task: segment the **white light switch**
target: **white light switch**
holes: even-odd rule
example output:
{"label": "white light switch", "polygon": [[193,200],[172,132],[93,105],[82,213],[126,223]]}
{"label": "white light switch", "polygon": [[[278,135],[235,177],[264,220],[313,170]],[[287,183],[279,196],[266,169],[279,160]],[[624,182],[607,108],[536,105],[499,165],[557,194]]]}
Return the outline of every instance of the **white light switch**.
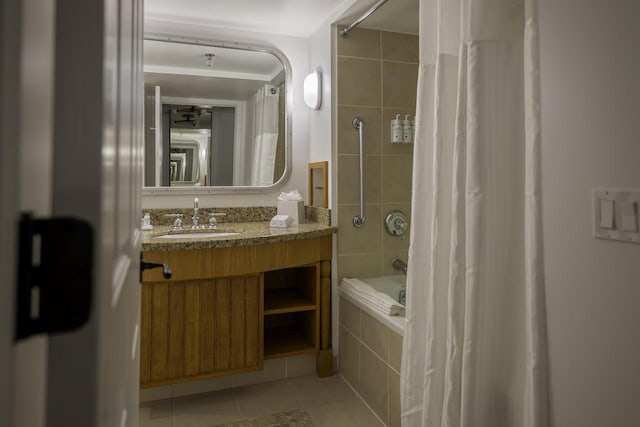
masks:
{"label": "white light switch", "polygon": [[635,233],[638,232],[638,220],[636,207],[636,203],[632,201],[622,201],[617,204],[620,210],[621,225],[620,228],[623,231]]}
{"label": "white light switch", "polygon": [[600,199],[600,228],[609,229],[614,229],[614,200]]}
{"label": "white light switch", "polygon": [[610,240],[631,243],[640,244],[640,212],[640,188],[596,188],[592,190],[593,224],[593,229],[594,237],[598,239]]}

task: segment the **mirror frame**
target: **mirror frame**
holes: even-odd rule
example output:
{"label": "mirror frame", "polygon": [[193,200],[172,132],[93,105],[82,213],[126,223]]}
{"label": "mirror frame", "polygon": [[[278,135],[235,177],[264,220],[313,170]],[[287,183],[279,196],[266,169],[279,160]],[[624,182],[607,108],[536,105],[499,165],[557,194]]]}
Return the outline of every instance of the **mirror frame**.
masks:
{"label": "mirror frame", "polygon": [[143,40],[160,41],[182,44],[193,44],[205,46],[270,53],[280,60],[284,68],[285,74],[285,107],[286,111],[285,118],[285,166],[283,174],[278,181],[269,186],[194,186],[142,187],[142,195],[148,196],[171,195],[192,195],[269,193],[277,190],[286,184],[292,174],[292,119],[293,105],[292,94],[292,72],[291,65],[284,53],[272,46],[249,44],[208,39],[190,38],[172,35],[152,33],[146,33]]}

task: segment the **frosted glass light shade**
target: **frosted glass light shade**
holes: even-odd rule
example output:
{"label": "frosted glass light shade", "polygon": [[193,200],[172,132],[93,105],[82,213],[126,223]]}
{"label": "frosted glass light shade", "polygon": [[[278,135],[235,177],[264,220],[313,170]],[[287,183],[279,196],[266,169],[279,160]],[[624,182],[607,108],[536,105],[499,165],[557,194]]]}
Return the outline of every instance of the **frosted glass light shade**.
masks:
{"label": "frosted glass light shade", "polygon": [[303,94],[305,104],[316,111],[320,108],[322,95],[322,85],[321,72],[318,70],[316,70],[311,73],[305,77],[304,81]]}

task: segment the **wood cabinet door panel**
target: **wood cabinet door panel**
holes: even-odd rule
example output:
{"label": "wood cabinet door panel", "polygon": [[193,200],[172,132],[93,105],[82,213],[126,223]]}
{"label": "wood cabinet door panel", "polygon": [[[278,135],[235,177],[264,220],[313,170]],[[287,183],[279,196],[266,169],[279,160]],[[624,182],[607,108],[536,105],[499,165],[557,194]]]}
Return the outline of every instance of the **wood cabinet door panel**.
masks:
{"label": "wood cabinet door panel", "polygon": [[151,313],[150,344],[149,348],[150,354],[150,381],[152,382],[164,380],[169,377],[168,369],[168,356],[170,348],[169,343],[169,308],[168,304],[169,300],[169,284],[162,283],[151,285]]}
{"label": "wood cabinet door panel", "polygon": [[[185,290],[188,285],[184,283],[177,283],[169,285],[168,302],[169,310],[168,314],[169,320],[169,328],[168,332],[169,338],[167,368],[166,370],[167,374],[166,378],[176,378],[184,375],[185,355],[184,351],[185,345]],[[157,313],[158,316],[164,313]]]}
{"label": "wood cabinet door panel", "polygon": [[231,333],[230,329],[231,283],[230,279],[218,279],[216,285],[215,316],[215,339],[216,343],[215,348],[214,365],[216,371],[224,371],[230,369],[230,349]]}
{"label": "wood cabinet door panel", "polygon": [[185,377],[194,376],[201,374],[200,357],[202,334],[201,327],[202,301],[200,297],[200,292],[201,286],[207,287],[216,285],[205,281],[194,281],[186,283],[185,290],[184,305],[185,309],[184,318],[184,375]]}
{"label": "wood cabinet door panel", "polygon": [[142,310],[141,385],[145,387],[219,375],[255,370],[261,368],[263,359],[262,350],[262,280],[260,274],[230,278],[195,280],[168,283],[152,282],[143,284],[143,300],[147,306]]}
{"label": "wood cabinet door panel", "polygon": [[247,366],[258,366],[262,364],[263,354],[263,276],[247,277],[246,284],[247,288],[246,297],[246,327],[245,362]]}

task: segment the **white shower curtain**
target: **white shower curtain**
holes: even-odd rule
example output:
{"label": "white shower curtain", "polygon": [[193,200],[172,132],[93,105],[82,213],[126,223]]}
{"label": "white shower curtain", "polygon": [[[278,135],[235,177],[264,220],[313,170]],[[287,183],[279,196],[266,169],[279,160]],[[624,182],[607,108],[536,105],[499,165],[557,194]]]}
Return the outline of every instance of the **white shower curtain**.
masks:
{"label": "white shower curtain", "polygon": [[549,426],[542,246],[541,238],[539,90],[536,0],[420,0],[420,62],[418,86],[417,129],[414,157],[412,221],[407,300],[407,326],[404,338],[401,379],[402,421],[405,427],[538,427]]}
{"label": "white shower curtain", "polygon": [[279,90],[276,86],[270,85],[265,85],[253,95],[253,133],[254,137],[253,144],[253,166],[251,172],[251,185],[258,186],[273,185],[275,163],[278,135],[278,120]]}

